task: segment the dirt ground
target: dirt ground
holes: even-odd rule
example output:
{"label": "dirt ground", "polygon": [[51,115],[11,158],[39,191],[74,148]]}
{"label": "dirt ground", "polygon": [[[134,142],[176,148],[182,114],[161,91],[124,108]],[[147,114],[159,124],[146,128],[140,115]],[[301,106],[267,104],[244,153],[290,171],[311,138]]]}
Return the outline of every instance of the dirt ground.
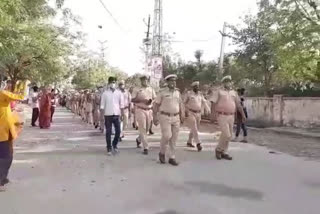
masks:
{"label": "dirt ground", "polygon": [[[294,135],[277,133],[270,130],[264,129],[252,129],[248,128],[248,135],[249,143],[257,145],[266,147],[272,152],[274,151],[284,153],[299,157],[316,160],[320,160],[320,138],[316,138],[299,136]],[[215,125],[206,122],[202,123],[201,130],[203,132],[212,132],[212,130],[219,130],[219,128]],[[242,135],[242,131],[239,138],[241,141]]]}

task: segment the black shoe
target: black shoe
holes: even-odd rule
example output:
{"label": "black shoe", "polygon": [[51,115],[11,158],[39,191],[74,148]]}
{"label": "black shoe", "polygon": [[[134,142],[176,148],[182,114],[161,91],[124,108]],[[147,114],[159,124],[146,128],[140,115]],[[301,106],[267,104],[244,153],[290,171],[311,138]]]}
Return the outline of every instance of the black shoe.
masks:
{"label": "black shoe", "polygon": [[159,159],[161,164],[165,164],[166,163],[165,159],[165,155],[160,153],[159,154]]}
{"label": "black shoe", "polygon": [[202,147],[201,144],[197,144],[197,149],[199,152],[202,151]]}
{"label": "black shoe", "polygon": [[187,147],[194,148],[196,147],[191,143],[187,143]]}
{"label": "black shoe", "polygon": [[119,137],[119,142],[122,142],[122,137]]}
{"label": "black shoe", "polygon": [[174,166],[178,166],[180,164],[175,160],[177,159],[174,159],[170,158],[168,162],[170,164]]}
{"label": "black shoe", "polygon": [[144,149],[143,153],[144,155],[148,155],[148,149]]}
{"label": "black shoe", "polygon": [[3,186],[11,182],[10,181],[8,178],[6,178],[2,181],[1,185]]}
{"label": "black shoe", "polygon": [[135,129],[138,130],[138,126],[137,125]]}
{"label": "black shoe", "polygon": [[136,137],[137,148],[141,148],[140,144],[141,146],[141,144],[140,140],[137,138]]}
{"label": "black shoe", "polygon": [[149,135],[154,135],[154,132],[150,129],[149,131]]}
{"label": "black shoe", "polygon": [[133,128],[137,128],[136,127],[135,123],[132,123]]}
{"label": "black shoe", "polygon": [[228,160],[232,160],[233,159],[230,155],[223,153],[221,155],[222,159]]}
{"label": "black shoe", "polygon": [[98,127],[98,125],[95,125],[95,129],[99,128]]}
{"label": "black shoe", "polygon": [[220,160],[222,159],[222,152],[220,152],[216,150],[215,153],[217,159]]}

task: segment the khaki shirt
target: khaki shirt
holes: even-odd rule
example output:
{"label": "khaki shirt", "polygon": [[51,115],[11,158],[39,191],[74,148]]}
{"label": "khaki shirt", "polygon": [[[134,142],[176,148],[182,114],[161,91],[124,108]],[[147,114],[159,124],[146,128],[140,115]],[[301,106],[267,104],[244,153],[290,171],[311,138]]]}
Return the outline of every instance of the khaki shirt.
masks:
{"label": "khaki shirt", "polygon": [[236,111],[236,99],[238,99],[238,97],[237,93],[233,90],[226,90],[222,88],[217,89],[219,90],[213,91],[213,92],[209,100],[214,103],[216,104],[215,109],[215,111],[219,112],[228,113],[235,113]]}
{"label": "khaki shirt", "polygon": [[181,95],[178,89],[173,90],[175,91],[170,91],[168,87],[160,92],[159,93],[155,101],[156,104],[160,105],[160,106],[159,110],[167,113],[174,114],[179,113],[180,109],[180,104],[184,103],[183,102],[181,96]]}
{"label": "khaki shirt", "polygon": [[193,91],[189,91],[187,92],[184,100],[185,106],[186,108],[195,111],[201,111],[202,107],[203,106],[207,107],[207,104],[205,99],[202,93],[200,92],[196,93]]}
{"label": "khaki shirt", "polygon": [[[154,89],[152,87],[148,86],[149,87],[142,87],[136,90],[135,89],[132,95],[132,98],[137,98],[151,100],[149,99],[153,100],[157,97],[156,96]],[[143,103],[135,103],[136,106],[144,108],[152,108],[152,104],[148,105],[147,105]]]}

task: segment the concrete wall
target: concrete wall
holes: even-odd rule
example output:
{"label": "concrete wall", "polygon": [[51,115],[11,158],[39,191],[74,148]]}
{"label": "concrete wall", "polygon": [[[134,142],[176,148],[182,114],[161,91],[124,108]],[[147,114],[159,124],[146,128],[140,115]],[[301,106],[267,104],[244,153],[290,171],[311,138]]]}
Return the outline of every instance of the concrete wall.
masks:
{"label": "concrete wall", "polygon": [[251,98],[247,98],[246,105],[248,111],[249,117],[249,121],[253,122],[267,125],[280,126],[288,126],[308,128],[316,127],[320,127],[320,97],[284,97],[280,95],[276,95],[272,98],[259,97]]}

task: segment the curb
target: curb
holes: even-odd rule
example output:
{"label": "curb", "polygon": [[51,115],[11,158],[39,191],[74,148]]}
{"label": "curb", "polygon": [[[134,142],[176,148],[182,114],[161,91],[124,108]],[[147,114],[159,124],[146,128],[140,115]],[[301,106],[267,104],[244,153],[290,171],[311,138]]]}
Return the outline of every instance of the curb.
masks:
{"label": "curb", "polygon": [[262,131],[260,132],[267,131],[280,134],[293,136],[302,137],[317,139],[320,139],[320,136],[315,135],[313,134],[303,133],[299,133],[291,131],[282,130],[278,130],[271,128],[262,128],[248,127],[249,130]]}
{"label": "curb", "polygon": [[[320,139],[320,134],[319,136],[311,133],[310,134],[306,133],[299,133],[292,131],[280,129],[278,130],[274,128],[259,128],[247,126],[247,127],[249,130],[253,130],[263,132],[271,132],[280,134],[285,135],[300,137],[303,137],[316,139]],[[212,122],[211,121],[204,119],[203,119],[200,121],[207,124]]]}

